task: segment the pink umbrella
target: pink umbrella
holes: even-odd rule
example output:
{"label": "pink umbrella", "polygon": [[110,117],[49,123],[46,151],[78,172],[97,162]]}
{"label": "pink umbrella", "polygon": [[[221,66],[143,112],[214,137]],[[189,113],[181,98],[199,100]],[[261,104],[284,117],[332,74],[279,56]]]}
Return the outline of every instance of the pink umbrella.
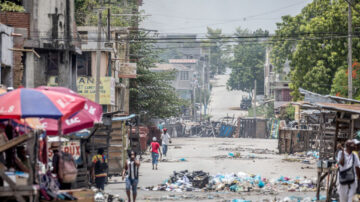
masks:
{"label": "pink umbrella", "polygon": [[[86,98],[67,88],[63,87],[52,87],[42,86],[37,89],[60,92],[74,96],[84,98],[86,101],[83,109],[74,115],[67,119],[62,121],[62,134],[66,134],[78,131],[84,129],[92,127],[94,124],[94,122],[101,122],[102,112],[102,106]],[[40,121],[47,132],[48,135],[56,135],[58,130],[58,123],[52,119],[44,118],[45,119],[40,119]]]}

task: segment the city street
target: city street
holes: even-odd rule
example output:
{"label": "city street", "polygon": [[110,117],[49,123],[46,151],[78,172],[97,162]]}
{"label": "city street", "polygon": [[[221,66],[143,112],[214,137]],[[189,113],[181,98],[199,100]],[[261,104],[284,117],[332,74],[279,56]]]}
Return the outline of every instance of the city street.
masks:
{"label": "city street", "polygon": [[247,97],[248,93],[241,91],[236,90],[232,91],[226,89],[226,83],[230,76],[230,69],[228,69],[225,75],[216,75],[214,79],[211,82],[213,87],[211,92],[209,109],[208,111],[212,118],[212,120],[216,121],[226,116],[235,117],[244,116],[248,112],[239,110],[241,100],[243,95]]}
{"label": "city street", "polygon": [[[316,177],[315,164],[305,164],[301,162],[288,162],[283,160],[288,156],[275,154],[277,151],[277,140],[269,139],[212,138],[178,138],[173,140],[173,144],[169,145],[168,162],[160,162],[159,166],[159,170],[152,170],[149,153],[143,156],[144,160],[141,163],[138,196],[139,201],[151,201],[168,198],[171,201],[187,196],[191,202],[196,198],[206,201],[217,201],[242,198],[255,200],[281,198],[288,196],[309,196],[314,197],[314,193],[295,192],[289,193],[281,193],[278,195],[264,195],[254,192],[245,192],[241,194],[229,192],[208,193],[200,192],[188,192],[180,193],[160,191],[144,191],[145,187],[161,184],[175,171],[187,170],[192,171],[202,170],[211,174],[222,174],[243,172],[251,174],[258,174],[265,178],[277,178],[284,176],[291,178],[298,177],[305,177],[312,179]],[[125,185],[120,178],[111,178],[112,182],[117,181],[117,183],[111,184],[106,186],[106,191],[112,194],[117,194],[124,198],[125,196]],[[232,159],[226,157],[229,152],[235,152],[235,150],[240,151],[240,154],[245,157],[251,155],[252,159]],[[266,149],[262,155],[261,152],[252,153],[255,151],[260,151]],[[224,157],[214,158],[217,156],[226,156]],[[183,157],[186,161],[180,161]]]}

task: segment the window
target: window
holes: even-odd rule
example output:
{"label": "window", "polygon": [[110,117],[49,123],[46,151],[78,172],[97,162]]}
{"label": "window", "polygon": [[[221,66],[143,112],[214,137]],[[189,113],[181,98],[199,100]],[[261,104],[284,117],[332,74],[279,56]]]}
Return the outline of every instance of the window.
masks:
{"label": "window", "polygon": [[88,31],[78,31],[79,35],[80,35],[81,43],[83,44],[87,44],[88,40]]}
{"label": "window", "polygon": [[189,80],[189,72],[185,71],[181,71],[180,74],[180,80]]}
{"label": "window", "polygon": [[91,52],[83,52],[82,55],[77,55],[77,60],[78,66],[77,68],[78,76],[91,76]]}

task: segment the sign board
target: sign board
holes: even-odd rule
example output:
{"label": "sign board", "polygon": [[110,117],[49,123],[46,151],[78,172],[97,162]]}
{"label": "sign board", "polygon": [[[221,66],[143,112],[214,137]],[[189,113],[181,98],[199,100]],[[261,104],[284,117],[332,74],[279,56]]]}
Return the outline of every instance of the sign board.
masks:
{"label": "sign board", "polygon": [[120,66],[119,74],[119,78],[136,78],[137,71],[137,67],[136,63],[121,63]]}
{"label": "sign board", "polygon": [[[62,142],[61,149],[63,152],[68,153],[72,155],[75,161],[77,161],[79,160],[81,156],[81,152],[80,141],[78,140],[71,140],[73,141]],[[52,144],[47,144],[48,148],[48,157],[51,161],[53,157],[53,151],[49,149],[51,145]]]}
{"label": "sign board", "polygon": [[[115,79],[111,77],[101,77],[100,80],[100,87],[99,104],[106,105],[115,105]],[[78,77],[77,80],[77,90],[79,94],[93,101],[95,101],[96,88],[96,79],[92,77]]]}

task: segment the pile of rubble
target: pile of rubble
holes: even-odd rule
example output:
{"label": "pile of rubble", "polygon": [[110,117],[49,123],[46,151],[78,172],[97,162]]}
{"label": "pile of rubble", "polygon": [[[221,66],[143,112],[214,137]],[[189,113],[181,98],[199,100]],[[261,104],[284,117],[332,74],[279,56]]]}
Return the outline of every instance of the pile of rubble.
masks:
{"label": "pile of rubble", "polygon": [[256,192],[270,194],[275,194],[279,192],[311,192],[316,190],[316,180],[312,179],[296,177],[296,178],[281,177],[277,179],[271,179],[263,178],[258,175],[251,175],[241,172],[234,174],[225,174],[227,175],[220,174],[211,176],[207,173],[200,171],[190,172],[186,170],[180,172],[176,172],[168,179],[164,183],[157,186],[150,187],[146,187],[145,190],[162,191],[184,192],[189,191],[227,191],[240,193],[243,192]]}

